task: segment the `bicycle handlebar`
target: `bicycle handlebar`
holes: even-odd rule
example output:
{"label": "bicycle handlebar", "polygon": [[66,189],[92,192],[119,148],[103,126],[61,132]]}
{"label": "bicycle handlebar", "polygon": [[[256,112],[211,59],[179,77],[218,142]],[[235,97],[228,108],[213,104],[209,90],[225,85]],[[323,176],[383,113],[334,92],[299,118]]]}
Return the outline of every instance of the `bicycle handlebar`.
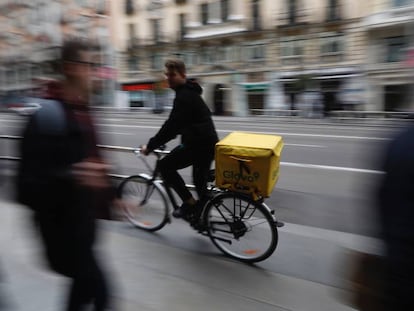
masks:
{"label": "bicycle handlebar", "polygon": [[[156,155],[168,154],[171,152],[169,151],[168,151],[160,149],[156,149],[150,152],[153,153]],[[136,147],[138,148],[134,148],[133,152],[137,154],[140,154],[142,149],[141,147]]]}

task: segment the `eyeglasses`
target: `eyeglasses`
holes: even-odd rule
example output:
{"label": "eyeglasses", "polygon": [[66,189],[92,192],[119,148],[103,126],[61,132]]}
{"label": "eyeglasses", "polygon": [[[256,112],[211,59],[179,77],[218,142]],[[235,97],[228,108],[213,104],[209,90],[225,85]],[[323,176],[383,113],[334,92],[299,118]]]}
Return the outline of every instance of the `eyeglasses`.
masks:
{"label": "eyeglasses", "polygon": [[100,64],[93,62],[86,61],[80,60],[76,60],[78,61],[68,61],[69,63],[78,64],[87,65],[95,68],[100,66]]}
{"label": "eyeglasses", "polygon": [[172,72],[164,72],[164,75],[167,77],[175,77],[177,74],[178,73]]}

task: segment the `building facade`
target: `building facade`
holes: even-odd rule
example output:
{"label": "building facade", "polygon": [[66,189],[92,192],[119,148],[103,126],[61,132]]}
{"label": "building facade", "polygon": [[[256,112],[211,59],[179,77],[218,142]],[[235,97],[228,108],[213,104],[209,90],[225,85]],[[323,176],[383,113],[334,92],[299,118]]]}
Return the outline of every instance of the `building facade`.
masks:
{"label": "building facade", "polygon": [[100,85],[102,92],[97,92],[94,97],[97,103],[110,105],[113,101],[109,91],[114,83],[112,78],[108,73],[112,71],[110,66],[112,57],[107,11],[107,1],[100,0],[0,0],[0,9],[2,13],[0,17],[0,96],[25,96],[30,95],[30,91],[35,88],[38,80],[58,78],[56,59],[59,59],[60,48],[64,39],[71,37],[82,37],[90,40],[100,47],[95,58],[99,64],[95,82]]}
{"label": "building facade", "polygon": [[343,104],[339,98],[347,98],[344,102],[363,107],[365,103],[364,73],[365,51],[367,42],[365,30],[361,26],[370,9],[369,1],[364,3],[356,0],[312,0],[293,0],[283,1],[261,0],[203,0],[149,1],[126,0],[111,2],[112,25],[115,36],[114,46],[118,52],[119,81],[124,90],[130,92],[131,100],[142,100],[136,105],[145,105],[145,93],[151,90],[151,85],[162,79],[163,61],[170,57],[181,57],[186,63],[190,74],[200,80],[204,88],[206,101],[215,114],[246,115],[264,110],[281,109],[289,110],[302,109],[306,103],[318,101],[321,113],[337,109]]}
{"label": "building facade", "polygon": [[414,74],[413,53],[414,42],[413,38],[414,24],[414,0],[374,0],[372,6],[372,8],[364,18],[362,26],[366,34],[367,42],[365,65],[365,72],[368,89],[366,109],[392,111],[401,111],[412,110],[414,106],[412,90]]}
{"label": "building facade", "polygon": [[[162,106],[171,104],[173,93],[166,88],[162,72],[165,59],[173,57],[184,59],[190,76],[198,79],[203,87],[205,100],[215,114],[246,115],[274,110],[285,111],[303,110],[305,114],[328,115],[330,111],[340,109],[401,111],[414,108],[410,94],[413,75],[413,58],[414,0],[181,0],[0,0],[0,44],[0,93],[22,92],[33,87],[33,77],[54,75],[53,65],[63,39],[70,36],[81,36],[89,38],[103,48],[95,57],[101,65],[96,78],[103,92],[94,96],[96,103],[112,106],[142,106],[162,111]],[[121,89],[124,100],[121,105],[114,96],[115,87]]]}

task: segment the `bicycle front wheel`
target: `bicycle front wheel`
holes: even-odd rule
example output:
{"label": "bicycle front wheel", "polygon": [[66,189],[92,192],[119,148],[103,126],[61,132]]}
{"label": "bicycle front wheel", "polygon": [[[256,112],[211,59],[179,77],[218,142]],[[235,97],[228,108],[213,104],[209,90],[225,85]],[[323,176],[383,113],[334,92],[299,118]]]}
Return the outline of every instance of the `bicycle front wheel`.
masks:
{"label": "bicycle front wheel", "polygon": [[240,261],[251,263],[262,261],[269,257],[275,251],[278,241],[278,234],[276,224],[271,214],[263,204],[254,201],[246,195],[230,192],[221,194],[212,199],[206,207],[204,218],[208,234],[213,243],[225,254]]}
{"label": "bicycle front wheel", "polygon": [[153,182],[150,178],[138,175],[134,175],[127,178],[122,181],[118,188],[118,197],[125,201],[125,207],[123,211],[126,218],[135,226],[141,229],[149,231],[155,231],[160,229],[169,221],[168,203],[160,185]]}

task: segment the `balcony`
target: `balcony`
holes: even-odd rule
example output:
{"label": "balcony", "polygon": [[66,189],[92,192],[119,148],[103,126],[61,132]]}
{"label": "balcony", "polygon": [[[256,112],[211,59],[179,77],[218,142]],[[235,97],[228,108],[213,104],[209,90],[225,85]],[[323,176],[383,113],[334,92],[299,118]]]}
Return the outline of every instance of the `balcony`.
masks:
{"label": "balcony", "polygon": [[310,21],[310,15],[307,11],[306,9],[298,9],[294,11],[286,11],[279,14],[278,19],[278,23],[277,27],[282,28],[286,28],[299,27],[307,25]]}
{"label": "balcony", "polygon": [[139,47],[141,43],[140,39],[138,38],[130,38],[127,42],[127,49],[130,50],[134,50],[138,48],[139,48]]}
{"label": "balcony", "polygon": [[336,7],[328,7],[327,9],[326,18],[326,22],[332,24],[338,23],[342,21],[343,20],[341,16],[342,14],[339,6],[334,6]]}
{"label": "balcony", "polygon": [[141,41],[140,39],[141,44],[147,46],[156,46],[166,44],[171,42],[171,37],[167,34],[159,34],[159,35],[142,39]]}
{"label": "balcony", "polygon": [[401,7],[390,9],[389,10],[373,14],[366,17],[363,23],[363,26],[370,30],[381,29],[389,27],[401,26],[405,26],[410,23],[414,22],[414,5],[410,5],[412,6]]}
{"label": "balcony", "polygon": [[281,56],[281,58],[280,59],[283,66],[288,66],[288,67],[292,66],[295,67],[302,66],[303,64],[304,57],[301,55],[291,55],[289,56]]}
{"label": "balcony", "polygon": [[247,27],[244,24],[244,18],[234,17],[235,18],[224,22],[210,23],[205,25],[197,24],[187,25],[186,32],[183,39],[205,39],[213,37],[219,37],[231,35],[238,33],[247,31]]}

